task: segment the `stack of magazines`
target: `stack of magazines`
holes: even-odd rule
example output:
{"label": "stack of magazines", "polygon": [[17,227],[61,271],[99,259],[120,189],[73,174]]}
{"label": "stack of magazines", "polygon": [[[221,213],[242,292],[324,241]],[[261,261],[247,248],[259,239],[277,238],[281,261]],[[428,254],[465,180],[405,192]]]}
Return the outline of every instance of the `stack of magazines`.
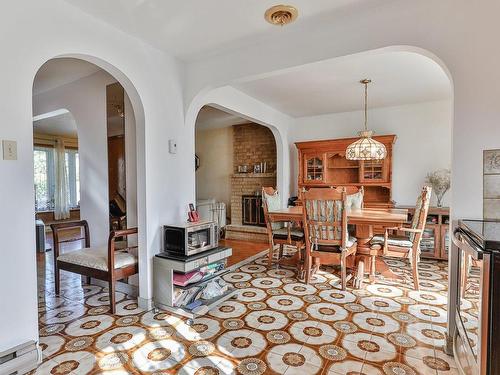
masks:
{"label": "stack of magazines", "polygon": [[180,286],[184,287],[191,284],[201,281],[210,277],[216,273],[221,271],[225,268],[226,264],[226,259],[219,261],[200,268],[199,270],[193,271],[185,274],[181,273],[174,272],[173,277],[173,282],[175,286]]}
{"label": "stack of magazines", "polygon": [[218,291],[218,295],[210,294],[210,299],[215,298],[227,292],[229,287],[227,283],[223,279],[219,278],[216,278],[212,280],[201,286],[195,286],[191,288],[187,289],[174,288],[174,306],[179,307],[185,307],[189,308],[191,306],[195,307],[203,303],[203,300],[207,299],[204,292],[205,289],[216,290]]}

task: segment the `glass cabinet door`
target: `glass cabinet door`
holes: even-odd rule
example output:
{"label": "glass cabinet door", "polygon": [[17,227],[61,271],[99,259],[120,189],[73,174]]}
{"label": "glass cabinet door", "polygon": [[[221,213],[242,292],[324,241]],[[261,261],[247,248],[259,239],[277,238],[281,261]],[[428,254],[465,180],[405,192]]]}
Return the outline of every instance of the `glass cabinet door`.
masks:
{"label": "glass cabinet door", "polygon": [[424,257],[433,257],[431,258],[437,257],[436,252],[436,246],[439,240],[434,225],[427,225],[426,226],[423,232],[420,244],[421,254]]}
{"label": "glass cabinet door", "polygon": [[305,180],[315,182],[323,182],[324,178],[324,164],[323,155],[312,155],[305,157]]}
{"label": "glass cabinet door", "polygon": [[370,161],[362,161],[361,180],[365,182],[378,181],[383,181],[386,179],[385,172],[385,160],[372,160]]}
{"label": "glass cabinet door", "polygon": [[443,227],[442,230],[441,239],[442,237],[442,250],[443,254],[441,254],[441,257],[447,259],[448,257],[450,245],[450,234],[449,227]]}

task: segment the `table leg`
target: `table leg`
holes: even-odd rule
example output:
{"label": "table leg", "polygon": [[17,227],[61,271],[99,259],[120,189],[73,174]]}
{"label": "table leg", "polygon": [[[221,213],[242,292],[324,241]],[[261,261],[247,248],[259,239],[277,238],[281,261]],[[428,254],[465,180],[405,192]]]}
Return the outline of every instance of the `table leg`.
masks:
{"label": "table leg", "polygon": [[371,225],[361,225],[356,225],[357,249],[356,256],[357,268],[357,274],[355,279],[354,284],[356,288],[361,288],[364,280],[364,275],[365,269],[371,269],[373,266],[370,257],[370,241],[373,236],[373,229]]}
{"label": "table leg", "polygon": [[357,273],[355,278],[353,282],[355,290],[356,289],[360,289],[362,286],[363,281],[364,277],[364,257],[360,257],[357,264]]}

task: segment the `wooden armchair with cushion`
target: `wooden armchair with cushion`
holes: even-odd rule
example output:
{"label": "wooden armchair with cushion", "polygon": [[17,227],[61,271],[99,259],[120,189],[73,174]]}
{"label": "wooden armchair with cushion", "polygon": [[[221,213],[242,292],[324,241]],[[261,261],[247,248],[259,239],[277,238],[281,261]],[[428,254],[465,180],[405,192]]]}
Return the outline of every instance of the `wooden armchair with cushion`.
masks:
{"label": "wooden armchair with cushion", "polygon": [[281,201],[277,190],[271,187],[262,187],[262,196],[263,208],[266,224],[269,241],[269,265],[272,265],[273,256],[276,245],[279,245],[278,264],[283,257],[283,251],[284,245],[292,245],[296,247],[297,251],[296,257],[298,258],[298,262],[297,266],[299,274],[303,273],[303,265],[304,261],[302,251],[301,251],[304,246],[304,231],[300,228],[292,227],[292,223],[280,221],[272,221],[267,212],[281,209]]}
{"label": "wooden armchair with cushion", "polygon": [[[60,294],[60,278],[59,271],[64,270],[86,276],[88,281],[90,277],[109,282],[109,295],[111,312],[115,314],[115,282],[138,273],[138,258],[126,250],[138,248],[136,246],[118,250],[115,247],[115,239],[130,236],[138,233],[137,228],[128,229],[113,231],[110,233],[107,246],[95,247],[90,247],[90,234],[87,221],[83,221],[54,224],[51,225],[54,243],[54,258],[55,286],[56,294]],[[59,244],[83,240],[85,243],[85,247],[79,250],[71,251],[61,254]],[[73,238],[65,240],[60,240],[60,233],[70,229],[83,229],[83,237]]]}
{"label": "wooden armchair with cushion", "polygon": [[354,257],[357,249],[356,239],[349,237],[347,226],[348,225],[346,208],[347,202],[347,195],[345,187],[340,187],[335,189],[329,189],[313,188],[304,193],[303,199],[304,205],[304,230],[306,242],[306,282],[309,283],[311,274],[311,266],[313,259],[319,259],[320,264],[340,264],[341,268],[341,280],[342,290],[346,290],[347,276],[347,257],[351,256]]}
{"label": "wooden armchair with cushion", "polygon": [[[424,186],[417,201],[414,214],[410,228],[402,227],[386,228],[384,236],[378,235],[373,237],[370,242],[372,250],[377,250],[372,256],[372,264],[374,265],[376,260],[376,256],[384,256],[401,258],[405,258],[409,259],[412,270],[415,291],[419,289],[418,264],[420,260],[420,243],[424,230],[431,197],[431,187]],[[403,233],[406,235],[391,235],[395,232]],[[373,274],[376,268],[372,266]],[[376,275],[370,275],[373,277]]]}

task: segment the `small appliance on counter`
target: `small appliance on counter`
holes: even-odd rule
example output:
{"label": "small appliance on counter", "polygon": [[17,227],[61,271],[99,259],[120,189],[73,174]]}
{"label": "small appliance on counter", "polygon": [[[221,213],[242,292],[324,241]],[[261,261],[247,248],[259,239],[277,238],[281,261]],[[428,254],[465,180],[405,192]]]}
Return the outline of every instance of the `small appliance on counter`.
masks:
{"label": "small appliance on counter", "polygon": [[458,249],[458,270],[457,285],[450,285],[450,291],[456,290],[459,303],[455,307],[455,321],[457,326],[453,344],[456,363],[465,375],[493,375],[500,374],[500,227],[500,220],[460,220],[452,238],[453,242]]}
{"label": "small appliance on counter", "polygon": [[188,256],[194,255],[217,247],[219,239],[217,225],[212,221],[202,221],[198,222],[188,222],[175,225],[167,225],[163,227],[164,250],[168,252],[177,255]]}

